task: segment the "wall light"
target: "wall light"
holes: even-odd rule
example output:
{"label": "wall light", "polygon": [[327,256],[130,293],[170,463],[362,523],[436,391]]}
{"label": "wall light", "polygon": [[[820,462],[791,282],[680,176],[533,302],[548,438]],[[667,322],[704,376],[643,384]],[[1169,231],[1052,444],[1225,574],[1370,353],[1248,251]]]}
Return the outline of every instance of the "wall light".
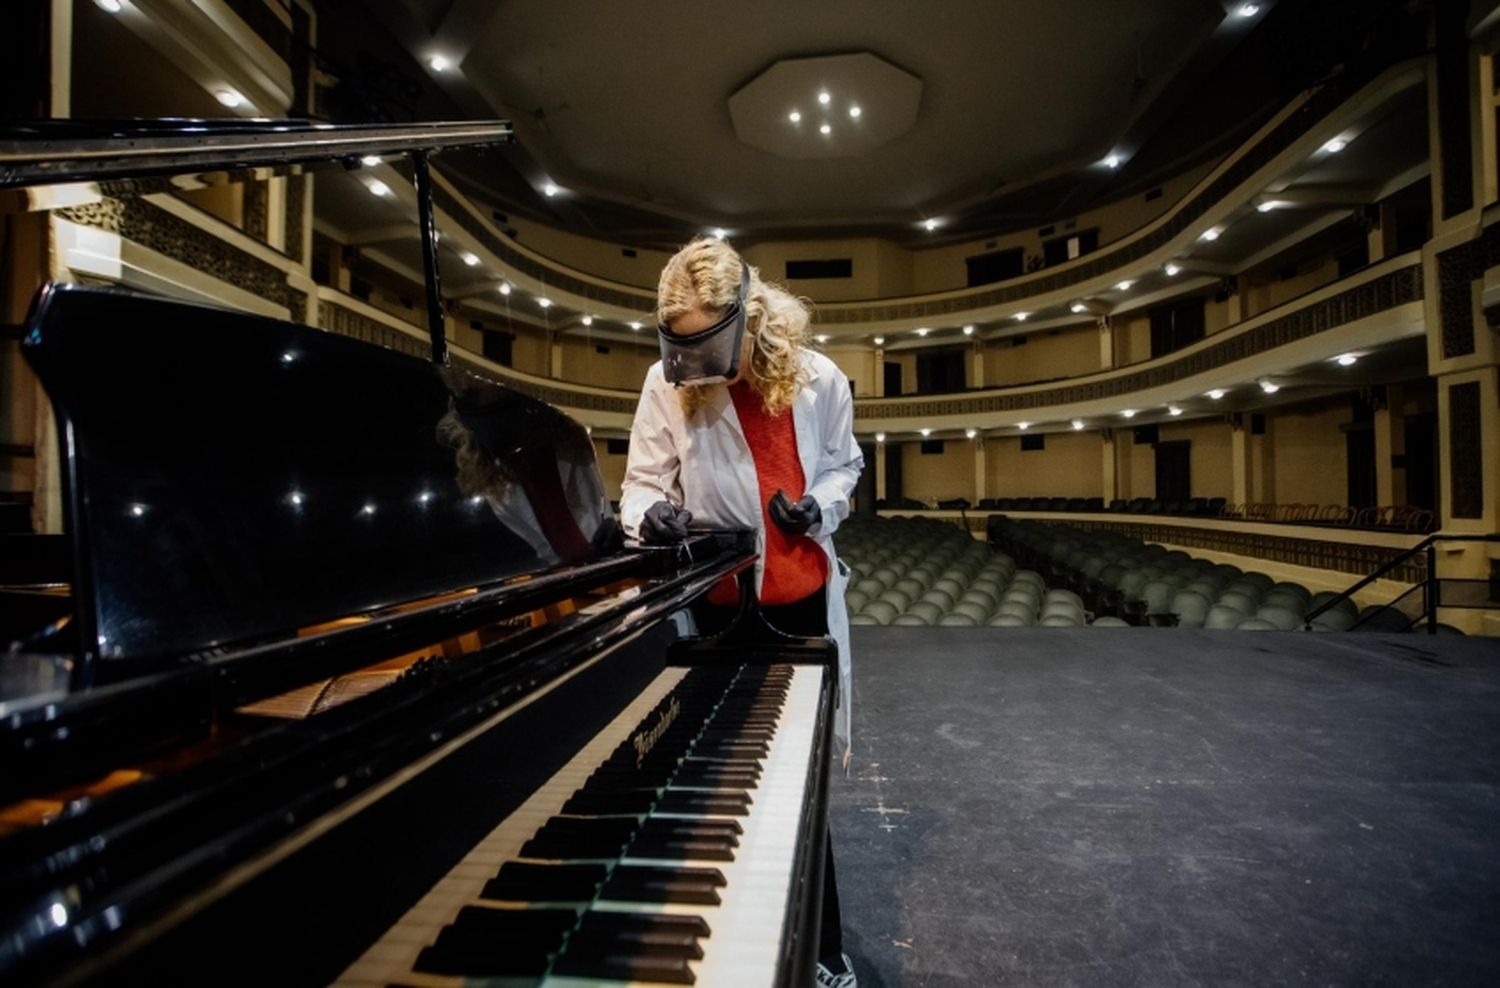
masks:
{"label": "wall light", "polygon": [[1021,431],[1027,431],[1030,427],[1031,423],[1025,421],[1017,423],[1017,428]]}
{"label": "wall light", "polygon": [[789,121],[794,124],[800,123],[802,118],[800,111],[792,110],[788,115]]}
{"label": "wall light", "polygon": [[554,304],[549,298],[543,297],[539,297],[536,301],[539,306],[543,309],[548,309]]}
{"label": "wall light", "polygon": [[1133,418],[1137,414],[1135,409],[1124,409],[1120,414],[1127,419]]}
{"label": "wall light", "polygon": [[450,61],[445,55],[438,54],[432,56],[428,59],[428,63],[432,70],[438,72],[445,72],[451,65]]}
{"label": "wall light", "polygon": [[1027,320],[1030,314],[1026,312],[1020,312],[1015,314],[1014,319],[1019,322],[1023,322]]}
{"label": "wall light", "polygon": [[101,9],[110,14],[117,14],[121,12],[123,8],[119,0],[95,0],[96,5]]}
{"label": "wall light", "polygon": [[1219,227],[1213,227],[1203,232],[1200,236],[1200,240],[1207,242],[1212,242],[1217,240],[1220,236],[1222,231]]}
{"label": "wall light", "polygon": [[1273,394],[1280,390],[1280,386],[1269,380],[1263,380],[1259,383],[1263,392],[1267,394]]}
{"label": "wall light", "polygon": [[1347,147],[1348,141],[1342,138],[1335,138],[1324,145],[1323,150],[1328,153],[1333,154],[1339,153]]}
{"label": "wall light", "polygon": [[930,428],[921,428],[919,431],[922,436],[925,437],[930,436],[932,429]]}
{"label": "wall light", "polygon": [[885,343],[885,337],[881,336],[874,337],[872,342],[877,346],[883,346]]}
{"label": "wall light", "polygon": [[1174,262],[1169,262],[1164,268],[1164,272],[1169,277],[1174,277],[1180,273],[1182,269],[1179,265]]}
{"label": "wall light", "polygon": [[963,336],[973,336],[976,327],[972,324],[968,324],[962,327]]}
{"label": "wall light", "polygon": [[216,91],[215,95],[218,101],[224,106],[228,108],[236,108],[246,103],[245,98],[237,91],[233,89],[223,89]]}
{"label": "wall light", "polygon": [[975,439],[978,435],[978,430],[974,428],[967,428],[964,435],[970,440]]}
{"label": "wall light", "polygon": [[1358,360],[1358,356],[1352,353],[1346,353],[1336,357],[1336,362],[1341,366],[1347,367],[1355,364]]}
{"label": "wall light", "polygon": [[875,441],[878,443],[884,443],[886,440],[886,434],[883,432],[879,432],[875,434]]}
{"label": "wall light", "polygon": [[381,164],[382,158],[376,155],[366,155],[361,158],[361,164],[367,167],[373,167]]}
{"label": "wall light", "polygon": [[1207,397],[1213,400],[1217,400],[1221,399],[1225,396],[1226,392],[1224,389],[1213,389],[1205,393]]}
{"label": "wall light", "polygon": [[377,179],[372,179],[366,184],[369,191],[377,196],[383,197],[391,195],[391,189],[383,182]]}
{"label": "wall light", "polygon": [[828,334],[816,334],[814,337],[815,341],[820,344],[824,344],[828,342],[830,338]]}
{"label": "wall light", "polygon": [[466,251],[461,253],[461,258],[464,264],[471,267],[477,266],[480,262],[480,258],[476,255]]}
{"label": "wall light", "polygon": [[584,315],[581,321],[584,326],[591,326],[593,322],[593,315]]}
{"label": "wall light", "polygon": [[1076,431],[1082,431],[1086,425],[1081,419],[1075,419],[1071,421],[1072,428]]}
{"label": "wall light", "polygon": [[920,327],[914,330],[915,334],[920,337],[924,337],[928,335],[930,331],[930,329],[926,327]]}
{"label": "wall light", "polygon": [[506,282],[502,282],[498,288],[499,292],[504,296],[507,296],[511,294],[512,288],[510,284]]}
{"label": "wall light", "polygon": [[1183,412],[1183,410],[1180,406],[1170,405],[1168,407],[1169,414],[1174,417],[1180,416]]}
{"label": "wall light", "polygon": [[1123,291],[1127,291],[1133,286],[1134,282],[1131,280],[1125,280],[1120,282],[1115,286],[1116,290]]}

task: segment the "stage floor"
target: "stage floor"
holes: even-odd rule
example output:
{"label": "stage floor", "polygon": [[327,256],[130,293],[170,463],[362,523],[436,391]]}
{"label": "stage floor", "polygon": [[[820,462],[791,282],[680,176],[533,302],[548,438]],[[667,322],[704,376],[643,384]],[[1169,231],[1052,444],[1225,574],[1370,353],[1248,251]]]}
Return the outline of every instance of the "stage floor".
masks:
{"label": "stage floor", "polygon": [[1500,985],[1500,641],[1466,638],[1126,629],[859,628],[854,628],[855,754],[850,777],[833,780],[830,810],[846,934],[862,988],[901,985]]}

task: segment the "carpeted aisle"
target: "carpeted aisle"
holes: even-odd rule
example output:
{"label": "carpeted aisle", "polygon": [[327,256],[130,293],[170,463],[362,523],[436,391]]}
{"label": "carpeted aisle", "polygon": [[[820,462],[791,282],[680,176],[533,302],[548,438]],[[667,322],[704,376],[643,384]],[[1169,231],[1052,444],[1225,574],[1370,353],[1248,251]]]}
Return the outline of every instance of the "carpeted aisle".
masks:
{"label": "carpeted aisle", "polygon": [[1491,985],[1500,983],[1500,643],[1480,639],[1123,629],[888,628],[855,628],[855,756],[852,775],[831,787],[831,816],[848,943],[863,985]]}

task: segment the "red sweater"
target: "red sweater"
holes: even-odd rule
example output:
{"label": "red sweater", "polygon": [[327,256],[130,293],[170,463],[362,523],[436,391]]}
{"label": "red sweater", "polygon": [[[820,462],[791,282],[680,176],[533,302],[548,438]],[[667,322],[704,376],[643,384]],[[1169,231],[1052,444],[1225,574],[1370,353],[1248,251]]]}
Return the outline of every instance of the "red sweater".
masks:
{"label": "red sweater", "polygon": [[[766,606],[784,605],[803,600],[825,586],[828,570],[827,556],[814,540],[804,535],[789,535],[774,523],[766,506],[778,490],[783,490],[794,503],[804,495],[806,482],[799,457],[793,418],[789,411],[773,416],[766,411],[761,395],[742,380],[728,389],[753,459],[759,487],[759,500],[765,532],[764,567],[759,601]],[[732,604],[737,598],[730,580],[715,587],[708,598],[715,604]]]}

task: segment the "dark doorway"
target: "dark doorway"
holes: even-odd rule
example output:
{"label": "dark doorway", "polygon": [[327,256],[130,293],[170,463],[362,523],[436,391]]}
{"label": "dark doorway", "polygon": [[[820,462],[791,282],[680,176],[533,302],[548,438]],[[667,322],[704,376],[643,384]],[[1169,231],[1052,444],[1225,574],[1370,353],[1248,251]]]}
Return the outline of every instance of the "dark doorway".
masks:
{"label": "dark doorway", "polygon": [[1155,444],[1155,498],[1162,501],[1175,500],[1186,500],[1191,497],[1190,451],[1191,441],[1183,440]]}
{"label": "dark doorway", "polygon": [[876,445],[872,443],[860,443],[859,447],[864,460],[865,466],[860,474],[855,488],[853,509],[855,514],[874,517],[876,496]]}
{"label": "dark doorway", "polygon": [[902,386],[902,368],[900,363],[895,361],[886,361],[883,368],[884,380],[884,396],[899,396],[903,393]]}
{"label": "dark doorway", "polygon": [[1438,426],[1436,413],[1429,413],[1407,415],[1404,420],[1404,459],[1406,474],[1406,503],[1412,506],[1437,511]]}
{"label": "dark doorway", "polygon": [[1346,433],[1347,473],[1347,503],[1350,507],[1361,508],[1375,505],[1377,494],[1375,451],[1375,437],[1373,428],[1351,428]]}
{"label": "dark doorway", "polygon": [[936,352],[919,353],[917,357],[917,394],[947,393],[964,390],[965,384],[964,350],[941,350]]}
{"label": "dark doorway", "polygon": [[1151,341],[1151,354],[1153,358],[1181,349],[1204,338],[1206,325],[1205,299],[1199,296],[1149,310]]}
{"label": "dark doorway", "polygon": [[899,444],[888,444],[886,448],[886,503],[892,505],[898,504],[903,497],[903,484],[902,453],[903,447]]}
{"label": "dark doorway", "polygon": [[1019,276],[1024,272],[1024,249],[1019,247],[991,252],[966,258],[968,285],[972,287],[989,284]]}

